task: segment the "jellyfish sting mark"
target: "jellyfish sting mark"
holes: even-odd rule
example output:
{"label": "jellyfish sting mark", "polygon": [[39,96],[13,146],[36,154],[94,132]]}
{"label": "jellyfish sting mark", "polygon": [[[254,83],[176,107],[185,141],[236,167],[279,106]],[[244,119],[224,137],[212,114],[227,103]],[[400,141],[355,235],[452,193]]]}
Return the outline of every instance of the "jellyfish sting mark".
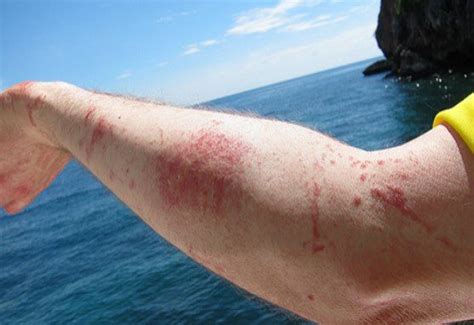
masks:
{"label": "jellyfish sting mark", "polygon": [[208,129],[203,129],[192,135],[191,139],[177,146],[171,151],[158,154],[154,159],[154,168],[158,176],[156,183],[166,208],[191,208],[195,210],[207,211],[220,215],[225,205],[232,204],[239,207],[243,198],[243,193],[241,187],[244,171],[244,157],[251,151],[250,146],[239,139]]}
{"label": "jellyfish sting mark", "polygon": [[359,207],[361,205],[362,201],[361,197],[357,195],[355,196],[354,196],[353,200],[353,204],[355,207]]}
{"label": "jellyfish sting mark", "polygon": [[94,127],[91,137],[90,141],[86,149],[87,160],[88,159],[89,159],[91,154],[98,143],[102,141],[105,137],[107,134],[112,133],[113,129],[113,127],[108,121],[101,117],[97,122],[97,123]]}
{"label": "jellyfish sting mark", "polygon": [[325,246],[319,243],[320,234],[318,225],[319,213],[319,206],[318,201],[320,197],[321,193],[321,189],[319,185],[315,181],[310,192],[311,208],[312,234],[312,252],[315,253],[319,252],[325,249]]}
{"label": "jellyfish sting mark", "polygon": [[375,188],[371,188],[371,196],[375,199],[383,203],[384,206],[386,207],[390,206],[396,209],[403,215],[409,218],[413,221],[420,225],[425,229],[427,233],[431,233],[433,230],[433,226],[421,217],[407,205],[407,200],[404,193],[402,189],[398,187],[387,186],[385,189]]}

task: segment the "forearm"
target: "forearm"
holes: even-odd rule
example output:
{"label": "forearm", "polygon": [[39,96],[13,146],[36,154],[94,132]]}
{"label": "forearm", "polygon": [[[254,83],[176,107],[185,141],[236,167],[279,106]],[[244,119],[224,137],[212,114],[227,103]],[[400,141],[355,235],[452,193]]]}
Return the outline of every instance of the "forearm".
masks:
{"label": "forearm", "polygon": [[[345,222],[346,214],[355,208],[350,189],[358,186],[358,181],[347,167],[351,160],[363,160],[364,152],[344,145],[306,128],[280,122],[219,113],[176,108],[126,100],[122,98],[95,94],[75,88],[53,95],[49,109],[35,116],[45,130],[52,130],[51,135],[80,161],[154,229],[176,246],[211,269],[243,287],[265,298],[308,317],[327,313],[334,302],[329,287],[339,287],[338,292],[353,291],[341,278],[334,275],[337,262],[330,253],[342,238],[360,231],[361,221]],[[341,294],[346,302],[354,298],[345,294]]]}

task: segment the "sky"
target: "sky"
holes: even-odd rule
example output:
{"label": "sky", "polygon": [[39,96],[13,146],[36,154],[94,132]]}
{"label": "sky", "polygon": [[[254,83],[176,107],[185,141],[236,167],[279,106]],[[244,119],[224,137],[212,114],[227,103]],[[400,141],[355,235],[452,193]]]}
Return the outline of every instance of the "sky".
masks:
{"label": "sky", "polygon": [[0,90],[25,80],[64,81],[91,89],[148,97],[182,105],[190,105],[343,65],[383,55],[377,46],[374,35],[380,3],[379,0],[276,0],[272,1],[224,0],[165,0],[155,1],[119,0],[97,1],[87,0],[77,1],[67,0],[45,1],[0,0]]}

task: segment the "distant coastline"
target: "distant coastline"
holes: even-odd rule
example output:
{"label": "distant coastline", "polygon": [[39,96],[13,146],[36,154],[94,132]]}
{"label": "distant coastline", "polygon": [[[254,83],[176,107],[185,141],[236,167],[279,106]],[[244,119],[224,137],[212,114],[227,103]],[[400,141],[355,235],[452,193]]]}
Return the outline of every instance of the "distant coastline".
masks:
{"label": "distant coastline", "polygon": [[303,75],[269,84],[259,87],[246,90],[228,95],[210,100],[200,103],[191,106],[195,107],[212,105],[215,102],[226,100],[234,96],[246,95],[252,92],[276,86],[295,81],[299,79],[303,79],[314,75],[321,74],[331,74],[331,72],[337,73],[359,69],[363,67],[383,59],[383,55],[371,58],[360,61],[354,62],[331,68]]}

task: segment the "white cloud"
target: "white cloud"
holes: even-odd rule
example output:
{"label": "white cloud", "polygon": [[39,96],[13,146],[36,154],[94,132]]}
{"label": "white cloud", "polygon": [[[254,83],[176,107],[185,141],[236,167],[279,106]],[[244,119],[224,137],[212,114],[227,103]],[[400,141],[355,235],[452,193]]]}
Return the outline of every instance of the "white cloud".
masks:
{"label": "white cloud", "polygon": [[132,73],[130,72],[125,72],[121,74],[116,77],[116,79],[121,80],[130,78],[132,75]]}
{"label": "white cloud", "polygon": [[309,20],[287,25],[284,29],[287,31],[296,32],[303,31],[320,27],[327,25],[336,23],[347,19],[349,17],[347,16],[342,16],[331,18],[330,14],[329,15],[321,16],[314,18],[316,19]]}
{"label": "white cloud", "polygon": [[174,17],[171,15],[167,16],[164,16],[160,17],[155,20],[156,22],[161,24],[162,23],[168,23],[172,21],[173,21]]}
{"label": "white cloud", "polygon": [[198,52],[200,52],[200,50],[197,44],[192,44],[187,46],[183,53],[185,56],[194,54]]}
{"label": "white cloud", "polygon": [[166,86],[160,89],[164,99],[175,103],[185,105],[200,102],[285,80],[377,56],[381,54],[373,37],[376,24],[372,23],[362,26],[349,28],[337,34],[320,39],[295,44],[291,46],[277,48],[275,47],[264,48],[244,56],[239,61],[225,62],[219,65],[213,64],[206,66],[197,66],[193,69],[185,72],[169,81]]}
{"label": "white cloud", "polygon": [[[330,16],[321,16],[311,20],[302,20],[309,15],[301,12],[302,7],[310,7],[317,6],[326,0],[281,0],[275,7],[256,8],[242,13],[236,17],[234,24],[231,28],[227,30],[227,35],[240,35],[262,33],[277,29],[291,31],[302,31],[315,28],[346,19],[341,17],[331,21],[322,22],[321,17],[326,19]],[[300,13],[290,12],[300,6]]]}
{"label": "white cloud", "polygon": [[159,63],[156,65],[159,69],[160,68],[167,66],[169,62],[167,61],[163,61]]}
{"label": "white cloud", "polygon": [[194,43],[187,46],[182,54],[183,55],[185,56],[197,53],[201,51],[204,48],[210,47],[219,44],[219,41],[214,39],[210,39],[198,43]]}
{"label": "white cloud", "polygon": [[204,41],[199,44],[203,47],[208,47],[213,46],[219,43],[217,40],[213,39],[209,39],[209,40]]}
{"label": "white cloud", "polygon": [[234,26],[227,31],[227,34],[232,35],[238,35],[269,32],[269,31],[282,26],[294,20],[296,18],[288,14],[288,11],[302,5],[305,2],[301,0],[281,0],[275,7],[257,8],[243,13],[237,16],[234,23]]}
{"label": "white cloud", "polygon": [[163,24],[167,23],[170,23],[176,19],[180,17],[191,15],[195,13],[195,11],[183,11],[181,12],[173,13],[159,17],[154,21],[157,23]]}

